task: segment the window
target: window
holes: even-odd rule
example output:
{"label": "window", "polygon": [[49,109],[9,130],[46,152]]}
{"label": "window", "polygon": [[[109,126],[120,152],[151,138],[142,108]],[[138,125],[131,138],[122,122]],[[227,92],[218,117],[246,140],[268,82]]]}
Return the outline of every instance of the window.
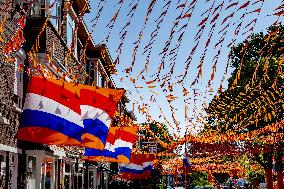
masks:
{"label": "window", "polygon": [[106,80],[104,76],[102,76],[101,79],[101,87],[106,87]]}
{"label": "window", "polygon": [[14,106],[18,108],[21,108],[21,99],[18,95],[14,94],[13,97]]}
{"label": "window", "polygon": [[101,87],[103,87],[102,81],[103,79],[102,80],[103,77],[99,71],[98,73],[98,85],[96,86]]}
{"label": "window", "polygon": [[[14,84],[14,94],[13,98],[14,106],[17,108],[21,109],[22,107],[23,88],[23,73],[21,72],[16,71],[15,74],[14,79],[15,77]],[[15,70],[23,69],[21,67],[22,64],[23,66],[23,59],[18,59],[17,57],[15,64]]]}
{"label": "window", "polygon": [[5,152],[2,154],[0,152],[0,186],[3,186],[3,188],[6,188],[5,185],[6,187],[5,183],[6,185],[5,179],[6,181],[6,155],[4,154]]}
{"label": "window", "polygon": [[76,28],[75,22],[71,15],[69,13],[67,16],[67,45],[72,51],[73,49],[73,52],[75,56],[76,58],[77,56],[77,36],[75,32],[75,28]]}
{"label": "window", "polygon": [[44,5],[45,1],[43,0],[17,0],[17,4],[18,4],[28,13],[30,13],[30,16],[35,17],[37,17],[44,16],[45,12],[44,9],[45,11],[45,3]]}
{"label": "window", "polygon": [[6,158],[4,154],[0,154],[0,182],[2,179],[2,183],[4,179],[5,181],[6,169]]}
{"label": "window", "polygon": [[60,16],[61,10],[61,2],[63,1],[59,0],[50,0],[50,6],[49,4],[50,9],[49,10],[50,18],[50,22],[52,23],[56,30],[58,30],[59,25],[61,21],[60,20],[61,14]]}
{"label": "window", "polygon": [[64,184],[65,188],[69,189],[72,182],[71,178],[72,166],[70,161],[64,161],[64,168],[65,166],[64,171]]}
{"label": "window", "polygon": [[27,188],[31,189],[35,189],[36,184],[35,180],[36,172],[36,157],[30,156],[28,156],[27,165]]}
{"label": "window", "polygon": [[156,154],[157,152],[157,146],[155,145],[149,145],[149,153],[152,154]]}
{"label": "window", "polygon": [[42,188],[47,189],[51,189],[53,184],[53,180],[52,179],[54,175],[53,170],[53,159],[48,157],[46,157],[42,159],[42,184],[43,182],[42,186],[41,184]]}
{"label": "window", "polygon": [[65,162],[65,173],[71,173],[71,163],[69,162]]}
{"label": "window", "polygon": [[93,60],[91,61],[89,61],[89,65],[88,70],[87,70],[90,77],[89,79],[89,83],[88,84],[97,86],[98,82],[97,83],[98,79],[98,62]]}
{"label": "window", "polygon": [[37,3],[35,3],[31,5],[31,15],[34,16],[40,16],[41,14],[41,4]]}

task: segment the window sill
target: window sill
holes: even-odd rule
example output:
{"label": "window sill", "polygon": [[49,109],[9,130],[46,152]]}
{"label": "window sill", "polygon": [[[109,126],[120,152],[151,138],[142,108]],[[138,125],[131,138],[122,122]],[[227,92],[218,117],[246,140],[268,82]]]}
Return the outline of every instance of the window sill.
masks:
{"label": "window sill", "polygon": [[0,123],[3,124],[9,125],[10,124],[9,120],[3,117],[2,116],[1,114],[0,117]]}
{"label": "window sill", "polygon": [[18,113],[22,113],[23,111],[23,110],[14,104],[12,107],[12,109]]}

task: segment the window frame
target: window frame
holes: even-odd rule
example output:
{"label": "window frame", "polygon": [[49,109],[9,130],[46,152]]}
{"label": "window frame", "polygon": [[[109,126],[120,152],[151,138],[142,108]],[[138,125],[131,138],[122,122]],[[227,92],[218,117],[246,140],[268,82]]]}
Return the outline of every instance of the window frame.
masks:
{"label": "window frame", "polygon": [[[67,14],[66,19],[66,43],[71,52],[75,55],[76,59],[78,57],[77,54],[77,38],[78,40],[76,29],[76,23],[75,19],[76,15],[74,10],[72,7]],[[69,28],[70,25],[72,29],[71,38],[69,42],[69,33],[67,32],[70,32],[68,28]],[[72,41],[74,38],[74,47],[73,52],[71,48]]]}
{"label": "window frame", "polygon": [[[48,2],[46,6],[50,6],[54,3],[55,3],[52,8],[48,8],[46,14],[50,16],[50,21],[51,23],[57,31],[58,31],[60,23],[61,23],[61,16],[62,0],[48,0]],[[55,11],[54,13],[57,15],[53,15],[53,13],[54,9]]]}

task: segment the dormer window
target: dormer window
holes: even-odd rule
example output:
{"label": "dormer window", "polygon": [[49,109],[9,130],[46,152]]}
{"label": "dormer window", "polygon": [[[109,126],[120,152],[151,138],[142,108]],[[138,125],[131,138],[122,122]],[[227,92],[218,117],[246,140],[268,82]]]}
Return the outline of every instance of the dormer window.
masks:
{"label": "dormer window", "polygon": [[59,25],[61,21],[60,20],[61,14],[60,16],[61,10],[62,0],[50,0],[49,7],[50,21],[53,25],[56,30],[58,30]]}
{"label": "dormer window", "polygon": [[37,3],[35,3],[31,5],[31,16],[36,16],[40,17],[41,15],[41,4]]}
{"label": "dormer window", "polygon": [[71,49],[74,54],[76,58],[77,56],[77,35],[75,29],[76,29],[76,25],[74,17],[69,13],[67,15],[67,31],[66,35],[67,39],[67,45],[69,49],[70,47],[70,51]]}
{"label": "dormer window", "polygon": [[28,14],[29,12],[29,16],[34,17],[46,17],[48,14],[50,17],[50,21],[54,26],[57,30],[60,20],[61,16],[61,12],[62,0],[17,0],[17,2]]}
{"label": "dormer window", "polygon": [[45,0],[17,0],[16,2],[23,8],[25,12],[29,14],[30,17],[41,17],[45,15]]}

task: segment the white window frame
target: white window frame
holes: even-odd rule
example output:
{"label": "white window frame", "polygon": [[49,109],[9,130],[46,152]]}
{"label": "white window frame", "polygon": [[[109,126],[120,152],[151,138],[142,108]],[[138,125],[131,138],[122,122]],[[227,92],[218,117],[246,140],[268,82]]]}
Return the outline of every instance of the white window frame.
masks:
{"label": "white window frame", "polygon": [[[56,30],[58,31],[59,25],[61,21],[61,12],[62,0],[48,0],[48,3],[46,3],[48,7],[54,3],[55,1],[55,3],[51,9],[48,9],[47,14],[51,15],[50,16],[50,21]],[[52,14],[54,10],[56,15],[52,15]]]}
{"label": "white window frame", "polygon": [[[89,70],[88,68],[88,73],[90,77],[91,78],[93,79],[93,83],[89,83],[89,84],[97,86],[99,86],[98,83],[99,85],[98,81],[99,75],[99,71],[98,69],[100,62],[99,63],[100,60],[96,58],[91,58],[87,60],[88,62]],[[91,70],[93,70],[93,75],[91,71]]]}
{"label": "white window frame", "polygon": [[[75,18],[74,20],[75,15],[75,11],[71,8],[68,13],[66,19],[67,19],[66,26],[66,43],[69,49],[71,50],[71,47],[70,49],[72,42],[73,38],[74,40],[74,50],[73,52],[76,58],[77,58],[77,31],[75,34],[76,25]],[[69,34],[68,32],[70,32],[68,28],[69,28],[70,25],[72,29],[71,39],[68,38]]]}

